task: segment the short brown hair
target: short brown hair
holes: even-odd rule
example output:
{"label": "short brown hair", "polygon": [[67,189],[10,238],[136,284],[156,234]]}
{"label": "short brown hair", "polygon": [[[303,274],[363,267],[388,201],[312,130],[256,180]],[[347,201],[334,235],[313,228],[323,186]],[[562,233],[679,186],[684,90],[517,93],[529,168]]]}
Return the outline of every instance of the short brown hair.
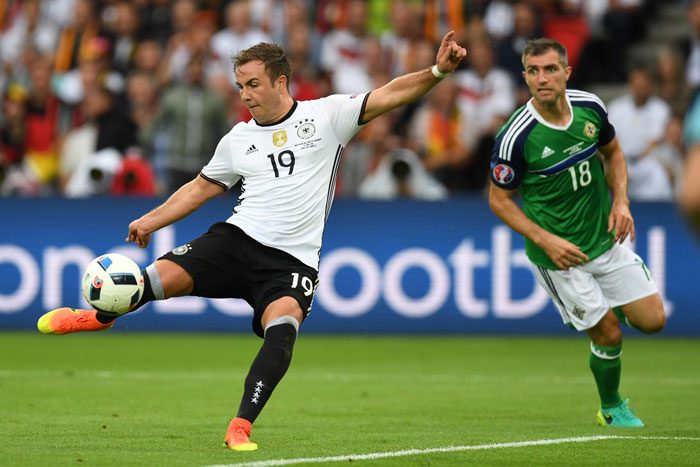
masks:
{"label": "short brown hair", "polygon": [[556,40],[548,38],[541,38],[528,41],[522,52],[521,59],[524,68],[527,57],[532,56],[540,56],[550,50],[555,50],[558,54],[560,63],[565,69],[568,65],[568,53],[566,47]]}
{"label": "short brown hair", "polygon": [[272,83],[281,76],[286,76],[287,80],[287,89],[291,79],[291,66],[287,56],[283,48],[279,44],[261,42],[237,53],[232,59],[234,67],[234,71],[239,67],[253,61],[259,61],[263,63],[266,71]]}

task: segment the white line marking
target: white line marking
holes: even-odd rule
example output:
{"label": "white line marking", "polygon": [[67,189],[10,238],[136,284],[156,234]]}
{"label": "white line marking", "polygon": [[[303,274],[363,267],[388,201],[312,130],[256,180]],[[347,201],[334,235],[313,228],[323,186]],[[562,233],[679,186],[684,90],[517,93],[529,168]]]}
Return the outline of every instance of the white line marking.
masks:
{"label": "white line marking", "polygon": [[220,465],[213,465],[207,467],[266,467],[310,463],[341,462],[378,459],[435,453],[443,453],[465,451],[523,447],[572,443],[577,443],[616,439],[659,440],[700,441],[700,437],[674,437],[652,436],[631,436],[601,435],[600,436],[578,437],[554,439],[548,439],[514,442],[456,446],[421,449],[411,449],[398,451],[363,454],[355,454],[336,456],[270,460]]}
{"label": "white line marking", "polygon": [[[170,371],[92,370],[12,370],[0,368],[0,378],[54,378],[68,376],[75,378],[104,379],[169,380],[193,380],[202,379],[226,381],[246,376],[248,370],[223,371]],[[480,383],[488,381],[495,382],[506,382],[510,385],[514,381],[525,383],[572,385],[588,384],[591,380],[589,376],[571,377],[566,377],[547,375],[509,376],[500,376],[481,374],[459,375],[433,374],[423,374],[420,378],[433,382],[463,384]],[[360,382],[370,382],[376,380],[376,375],[367,373],[344,373],[300,371],[285,377],[290,381],[295,380],[299,381]],[[700,378],[659,378],[655,380],[658,384],[678,386],[700,386]],[[395,381],[409,380],[415,383],[416,375],[394,374],[386,374],[385,377]],[[640,377],[628,376],[626,380],[627,384],[633,383],[640,384],[644,383],[648,380]]]}

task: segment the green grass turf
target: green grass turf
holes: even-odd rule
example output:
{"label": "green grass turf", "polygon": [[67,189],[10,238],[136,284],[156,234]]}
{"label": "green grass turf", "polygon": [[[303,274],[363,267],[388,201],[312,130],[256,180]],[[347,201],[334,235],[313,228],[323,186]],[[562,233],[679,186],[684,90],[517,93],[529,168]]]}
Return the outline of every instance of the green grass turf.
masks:
{"label": "green grass turf", "polygon": [[[249,335],[146,334],[121,332],[60,336],[0,332],[0,465],[129,465],[198,466],[278,459],[329,456],[599,435],[700,437],[700,340],[628,338],[624,346],[622,391],[649,427],[639,430],[605,429],[594,424],[597,396],[588,368],[588,342],[582,335],[570,338],[528,338],[456,336],[412,337],[299,336],[291,368],[254,426],[252,439],[260,444],[259,452],[235,453],[222,447],[223,434],[239,403],[243,379],[261,341]],[[427,454],[356,462],[366,465],[699,465],[700,441],[608,439],[593,442]]]}

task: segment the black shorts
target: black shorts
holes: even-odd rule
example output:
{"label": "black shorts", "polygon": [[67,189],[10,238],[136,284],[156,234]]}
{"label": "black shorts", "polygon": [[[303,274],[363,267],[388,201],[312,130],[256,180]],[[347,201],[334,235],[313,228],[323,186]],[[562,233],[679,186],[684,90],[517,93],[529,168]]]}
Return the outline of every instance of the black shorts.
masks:
{"label": "black shorts", "polygon": [[190,295],[212,298],[241,298],[250,304],[254,311],[252,326],[255,333],[260,337],[264,337],[261,321],[262,315],[268,305],[279,298],[287,296],[294,298],[298,302],[305,318],[310,311],[318,280],[318,272],[286,252],[263,245],[250,237],[238,227],[225,222],[220,222],[212,225],[206,233],[190,242],[167,253],[159,258],[172,261],[184,268],[193,279],[195,285]]}

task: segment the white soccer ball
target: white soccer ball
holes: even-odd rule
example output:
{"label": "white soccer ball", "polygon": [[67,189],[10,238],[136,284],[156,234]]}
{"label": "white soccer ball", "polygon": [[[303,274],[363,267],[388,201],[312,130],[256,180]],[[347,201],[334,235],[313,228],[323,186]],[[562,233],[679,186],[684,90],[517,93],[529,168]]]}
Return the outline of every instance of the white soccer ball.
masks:
{"label": "white soccer ball", "polygon": [[120,315],[132,310],[142,296],[144,289],[144,280],[139,267],[132,259],[120,254],[109,253],[95,258],[87,267],[82,280],[82,291],[85,298],[92,307],[105,313],[116,315]]}

